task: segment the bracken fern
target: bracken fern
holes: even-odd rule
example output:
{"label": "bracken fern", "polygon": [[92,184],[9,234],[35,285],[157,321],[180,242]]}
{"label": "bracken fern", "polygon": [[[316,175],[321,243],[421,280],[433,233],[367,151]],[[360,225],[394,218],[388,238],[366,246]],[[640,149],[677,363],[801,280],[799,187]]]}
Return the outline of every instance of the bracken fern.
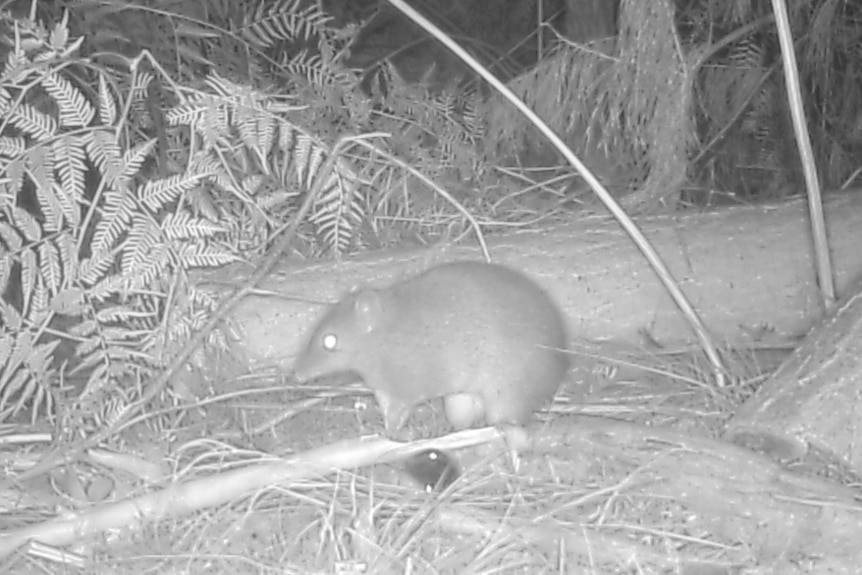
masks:
{"label": "bracken fern", "polygon": [[[0,306],[0,420],[32,408],[31,415],[62,413],[64,429],[85,430],[117,418],[142,392],[142,388],[218,304],[211,293],[197,287],[188,273],[194,269],[221,266],[260,251],[296,205],[295,200],[319,177],[325,178],[322,197],[354,194],[357,180],[346,161],[325,162],[330,150],[289,121],[296,108],[213,75],[201,91],[175,91],[181,103],[163,116],[174,149],[188,150],[171,158],[183,171],[157,176],[154,161],[159,139],[141,136],[138,122],[149,110],[147,102],[155,75],[132,66],[132,76],[120,76],[83,64],[69,65],[77,46],[61,23],[51,32],[27,22],[0,75]],[[215,332],[210,342],[224,346],[223,334]],[[80,78],[87,77],[97,89],[87,90]],[[72,377],[72,394],[61,386]],[[333,166],[326,174],[320,172],[323,165]]]}

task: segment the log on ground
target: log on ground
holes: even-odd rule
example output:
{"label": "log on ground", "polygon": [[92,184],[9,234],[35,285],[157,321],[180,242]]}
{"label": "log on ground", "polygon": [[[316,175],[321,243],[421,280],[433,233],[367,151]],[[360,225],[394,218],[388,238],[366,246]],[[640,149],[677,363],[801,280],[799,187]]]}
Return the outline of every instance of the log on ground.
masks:
{"label": "log on ground", "polygon": [[[665,428],[655,428],[601,418],[576,416],[557,418],[535,442],[534,449],[559,468],[559,461],[573,460],[582,473],[595,477],[593,470],[600,468],[606,483],[592,496],[582,493],[575,500],[586,514],[592,505],[603,519],[583,528],[589,541],[589,531],[627,533],[649,540],[648,534],[677,540],[680,566],[712,558],[717,562],[733,568],[718,572],[777,573],[856,573],[862,561],[862,509],[856,491],[816,477],[808,477],[788,471],[769,458],[734,445]],[[566,515],[561,511],[554,517],[559,521]],[[572,536],[582,536],[575,527]],[[568,480],[568,472],[559,474]]]}
{"label": "log on ground", "polygon": [[859,414],[862,409],[862,282],[858,282],[853,292],[841,302],[833,313],[806,337],[804,341],[770,378],[745,402],[728,423],[726,436],[735,442],[766,453],[779,460],[810,468],[819,473],[830,471],[846,479],[847,474],[862,478],[862,425]]}
{"label": "log on ground", "polygon": [[[775,205],[731,207],[712,211],[637,218],[638,223],[663,258],[719,343],[739,347],[775,342],[784,343],[804,335],[823,315],[817,290],[805,202],[799,199]],[[525,230],[492,236],[489,243],[493,260],[523,270],[546,288],[565,311],[571,334],[581,340],[609,340],[637,345],[647,342],[667,348],[696,345],[696,338],[636,247],[613,219],[604,215],[580,215],[572,223],[539,230]],[[312,323],[322,310],[321,304],[331,303],[351,288],[364,284],[383,285],[445,261],[483,257],[475,242],[430,250],[390,251],[339,261],[306,262],[285,261],[229,316],[236,351],[252,370],[267,367],[288,371]],[[825,206],[838,291],[843,292],[862,271],[862,252],[859,248],[858,231],[862,226],[862,192],[849,192],[830,196]],[[223,294],[242,286],[252,272],[246,267],[231,267],[197,276],[197,284]]]}

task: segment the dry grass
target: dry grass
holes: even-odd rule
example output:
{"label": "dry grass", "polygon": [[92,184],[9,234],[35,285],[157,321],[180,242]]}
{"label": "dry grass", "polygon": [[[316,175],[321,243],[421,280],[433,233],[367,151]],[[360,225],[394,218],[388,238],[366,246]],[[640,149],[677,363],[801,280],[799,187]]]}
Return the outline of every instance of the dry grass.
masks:
{"label": "dry grass", "polygon": [[[498,441],[458,451],[463,476],[442,494],[426,494],[408,478],[400,462],[309,476],[256,489],[224,502],[158,521],[148,521],[79,541],[66,550],[80,555],[80,567],[26,554],[24,548],[7,558],[0,571],[22,573],[474,573],[722,573],[754,561],[747,548],[726,525],[715,522],[722,512],[720,500],[692,509],[667,492],[655,471],[681,450],[661,444],[628,452],[598,438],[603,433],[580,414],[680,431],[692,436],[714,437],[739,399],[716,394],[705,382],[707,373],[695,355],[630,354],[625,361],[601,362],[582,349],[579,365],[537,434],[544,436],[541,449],[521,457],[517,473]],[[344,438],[370,434],[382,428],[372,398],[345,394],[345,389],[287,388],[280,384],[277,391],[224,394],[225,401],[184,411],[182,425],[128,447],[135,452],[157,444],[170,453],[174,483],[215,475],[287,453],[303,451]],[[75,501],[55,486],[41,484],[43,495],[28,499],[29,505],[9,506],[1,521],[4,532],[60,514],[96,508],[104,503]],[[114,498],[130,498],[153,489],[114,469]],[[754,378],[753,361],[775,364],[760,353],[740,356],[735,363],[741,374]],[[429,408],[416,416],[417,428],[430,435],[438,422]],[[167,435],[182,439],[168,449],[162,441]],[[84,477],[89,468],[79,463],[75,473]],[[33,496],[37,485],[18,487]],[[263,421],[274,422],[265,432],[259,432]],[[326,400],[308,402],[309,393]],[[223,381],[226,390],[240,384]],[[289,405],[302,405],[304,409],[291,411]]]}

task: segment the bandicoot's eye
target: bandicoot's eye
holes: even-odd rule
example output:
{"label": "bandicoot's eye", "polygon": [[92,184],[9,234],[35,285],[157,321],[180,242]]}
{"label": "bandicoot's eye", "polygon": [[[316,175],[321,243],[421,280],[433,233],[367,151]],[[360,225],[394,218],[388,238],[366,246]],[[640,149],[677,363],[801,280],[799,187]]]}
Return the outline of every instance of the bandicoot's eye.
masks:
{"label": "bandicoot's eye", "polygon": [[333,351],[337,348],[338,342],[338,338],[335,334],[330,333],[323,335],[322,341],[322,345],[325,350],[329,351]]}

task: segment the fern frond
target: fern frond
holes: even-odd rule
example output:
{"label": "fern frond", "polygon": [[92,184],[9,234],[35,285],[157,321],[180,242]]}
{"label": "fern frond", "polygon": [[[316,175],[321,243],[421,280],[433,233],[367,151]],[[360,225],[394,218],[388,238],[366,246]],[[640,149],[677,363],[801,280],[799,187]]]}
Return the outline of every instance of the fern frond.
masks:
{"label": "fern frond", "polygon": [[44,279],[41,274],[34,274],[35,286],[30,297],[30,307],[28,320],[34,323],[42,324],[50,312],[50,299],[51,295],[48,290]]}
{"label": "fern frond", "polygon": [[317,171],[324,162],[324,151],[313,139],[298,131],[291,130],[285,135],[292,138],[293,145],[284,146],[283,149],[292,151],[292,163],[294,167],[298,182],[304,189],[311,189],[314,181],[317,175]]}
{"label": "fern frond", "polygon": [[[141,315],[141,311],[132,306],[122,305],[111,305],[103,308],[97,311],[95,318],[98,323],[105,324],[110,324],[122,322],[126,322]],[[106,328],[101,334],[106,340],[119,341],[128,339],[129,335],[128,330],[111,331],[110,328]]]}
{"label": "fern frond", "polygon": [[40,266],[40,275],[50,293],[55,294],[60,291],[63,281],[63,276],[61,272],[60,254],[53,242],[47,241],[39,244],[38,247]]}
{"label": "fern frond", "polygon": [[133,291],[143,289],[152,284],[157,278],[162,277],[167,273],[172,263],[172,257],[173,253],[166,244],[159,243],[150,250],[144,260],[139,260],[140,265],[135,268],[130,268],[128,275],[124,274],[125,283],[124,284],[125,289]]}
{"label": "fern frond", "polygon": [[106,250],[94,249],[91,257],[82,259],[78,268],[78,278],[85,285],[90,286],[90,296],[97,301],[102,301],[118,290],[119,284],[112,276],[107,278],[105,276],[113,265],[114,259],[110,250]]}
{"label": "fern frond", "polygon": [[64,77],[58,74],[51,73],[43,77],[41,84],[53,98],[59,109],[60,124],[62,127],[73,128],[88,126],[95,116],[95,111],[90,103],[76,87]]}
{"label": "fern frond", "polygon": [[6,353],[7,359],[0,371],[0,404],[0,412],[8,400],[6,387],[10,385],[14,385],[15,389],[8,391],[9,395],[19,388],[21,384],[11,384],[9,383],[19,372],[32,351],[33,347],[33,336],[29,331],[21,330],[5,336],[4,347],[11,350]]}
{"label": "fern frond", "polygon": [[273,144],[277,127],[276,118],[270,115],[265,115],[246,108],[239,108],[236,114],[236,121],[241,141],[246,147],[254,152],[261,168],[266,169],[268,165],[266,157]]}
{"label": "fern frond", "polygon": [[226,78],[214,73],[207,76],[204,81],[206,86],[210,88],[216,95],[217,99],[232,103],[238,103],[243,97],[238,93],[243,89]]}
{"label": "fern frond", "polygon": [[181,341],[189,339],[194,332],[193,324],[193,317],[185,316],[168,326],[168,330],[164,337],[168,340],[177,340]]}
{"label": "fern frond", "polygon": [[[243,117],[246,109],[266,100],[256,96],[240,102],[249,91],[235,88],[222,100],[208,96],[213,105],[202,108],[195,121],[217,151],[208,162],[193,161],[188,164],[208,168],[163,181],[141,176],[157,140],[141,141],[141,119],[133,110],[150,111],[141,105],[148,97],[153,75],[148,72],[115,82],[97,68],[89,68],[98,83],[97,99],[82,91],[56,48],[71,43],[62,24],[54,37],[45,36],[31,61],[24,52],[12,83],[8,66],[3,70],[5,84],[0,90],[0,130],[0,195],[0,277],[4,299],[8,288],[14,295],[14,306],[0,297],[0,355],[0,401],[7,409],[10,405],[52,409],[52,388],[58,381],[50,360],[61,339],[35,343],[37,330],[44,337],[64,330],[75,334],[76,356],[69,364],[79,374],[81,366],[93,368],[87,389],[104,389],[119,395],[130,383],[118,380],[118,374],[146,374],[154,362],[141,347],[165,333],[162,287],[174,283],[189,265],[215,265],[235,258],[208,244],[208,239],[227,230],[232,222],[221,226],[222,206],[217,204],[212,222],[190,215],[181,197],[197,187],[212,187],[211,178],[243,164],[235,160],[252,149],[239,142],[236,118],[240,118],[247,145],[256,139],[258,162],[264,168],[274,139],[272,119],[252,111]],[[16,353],[6,332],[14,326],[23,337]],[[69,311],[89,317],[80,321],[58,315]],[[245,177],[228,174],[240,189]]]}
{"label": "fern frond", "polygon": [[[99,74],[99,108],[98,106],[100,124],[104,126],[114,126],[117,118],[117,107],[112,93],[104,75]],[[136,76],[138,77],[147,75],[147,74]]]}
{"label": "fern frond", "polygon": [[[16,333],[22,330],[23,323],[23,317],[15,307],[6,303],[1,297],[0,299],[0,320],[3,320],[0,324],[0,334],[4,334],[3,329],[7,329],[14,333]],[[4,362],[0,362],[0,366],[2,366]]]}
{"label": "fern frond", "polygon": [[202,219],[196,218],[187,212],[183,211],[179,211],[172,214],[167,214],[160,226],[162,231],[166,237],[175,240],[180,239],[201,238],[210,237],[218,233],[222,233],[226,231],[224,227]]}
{"label": "fern frond", "polygon": [[119,421],[131,407],[130,402],[123,398],[117,397],[110,397],[106,403],[95,415],[95,423],[101,427],[112,427]]}
{"label": "fern frond", "polygon": [[210,108],[218,105],[218,101],[213,96],[206,94],[197,93],[188,98],[187,103],[173,108],[167,112],[166,119],[171,126],[184,125],[192,125],[197,126]]}
{"label": "fern frond", "polygon": [[[83,200],[85,191],[86,155],[85,142],[80,138],[69,134],[65,134],[55,140],[53,144],[53,152],[55,159],[55,165],[63,191],[70,196],[71,202],[78,203]],[[66,208],[73,213],[65,213],[66,218],[76,226],[80,224],[79,211],[76,206],[71,205]]]}
{"label": "fern frond", "polygon": [[219,302],[213,297],[213,294],[206,290],[198,288],[194,286],[188,286],[188,291],[186,296],[190,302],[205,310],[213,310],[217,308]]}
{"label": "fern frond", "polygon": [[27,167],[36,186],[45,190],[51,189],[56,181],[54,176],[55,172],[53,149],[49,146],[37,145],[29,150],[26,155]]}
{"label": "fern frond", "polygon": [[142,101],[146,99],[148,94],[149,88],[154,79],[154,75],[150,72],[143,72],[145,73],[140,73],[134,76],[134,81],[130,87],[129,98],[135,101]]}
{"label": "fern frond", "polygon": [[59,185],[55,183],[51,183],[48,187],[36,186],[36,195],[45,220],[45,231],[56,232],[62,229],[64,225],[65,215],[65,209],[63,203],[61,203],[60,198],[63,194]]}
{"label": "fern frond", "polygon": [[157,180],[151,180],[146,183],[140,191],[140,199],[144,205],[154,211],[160,210],[166,207],[177,199],[179,195],[188,191],[200,183],[200,180],[206,175],[202,174],[193,174],[188,172]]}
{"label": "fern frond", "polygon": [[[74,200],[74,192],[69,191],[58,185],[53,188],[52,193],[61,212],[66,221],[72,229],[79,229],[81,224],[81,212],[79,208],[79,203]],[[85,199],[81,198],[80,202],[84,203]],[[63,231],[59,228],[58,233]]]}
{"label": "fern frond", "polygon": [[26,156],[19,156],[4,167],[4,175],[5,181],[0,182],[0,190],[8,194],[7,197],[0,199],[0,207],[4,204],[12,204],[11,199],[18,196],[23,187],[26,171]]}
{"label": "fern frond", "polygon": [[331,66],[324,65],[324,61],[319,54],[310,54],[308,50],[303,50],[291,57],[284,67],[287,73],[295,77],[304,79],[310,85],[319,88],[323,88],[330,84],[333,77],[331,70]]}
{"label": "fern frond", "polygon": [[204,148],[208,150],[214,148],[228,129],[229,123],[229,116],[227,107],[222,104],[217,104],[205,109],[201,117],[194,127],[202,137],[204,144]]}
{"label": "fern frond", "polygon": [[226,351],[230,350],[230,345],[228,341],[227,336],[224,330],[211,330],[206,339],[207,345],[212,346],[219,350]]}
{"label": "fern frond", "polygon": [[[199,214],[211,221],[217,221],[221,214],[214,202],[214,198],[210,192],[202,186],[192,188],[184,198],[188,205],[195,214]],[[213,179],[217,179],[214,175]]]}
{"label": "fern frond", "polygon": [[[4,136],[0,138],[0,157],[13,157],[17,158],[23,154],[26,148],[26,141],[24,138],[16,137]],[[0,115],[2,115],[3,111],[0,111]]]}
{"label": "fern frond", "polygon": [[333,172],[321,191],[319,199],[315,204],[313,213],[310,218],[327,246],[335,253],[341,253],[346,250],[355,234],[356,226],[361,222],[365,212],[364,199],[354,179],[349,177],[341,177],[337,172]]}
{"label": "fern frond", "polygon": [[43,141],[48,139],[55,134],[58,126],[55,120],[50,116],[41,112],[27,103],[23,103],[14,108],[8,118],[9,123],[19,129],[27,135],[39,141]]}
{"label": "fern frond", "polygon": [[[53,411],[53,397],[49,390],[49,380],[56,375],[51,366],[51,358],[60,341],[55,341],[35,346],[27,362],[26,371],[22,370],[21,375],[28,375],[27,379],[23,381],[17,401],[12,409],[13,416],[28,408],[32,408],[31,415],[31,421],[35,421],[41,410],[48,412]],[[3,399],[10,398],[14,395],[15,385],[11,385],[8,390],[4,389]],[[0,402],[1,407],[4,402]]]}
{"label": "fern frond", "polygon": [[136,203],[130,193],[124,190],[109,190],[104,195],[105,205],[103,218],[97,223],[93,237],[93,252],[107,254],[111,251],[115,243],[131,222],[136,210]]}
{"label": "fern frond", "polygon": [[120,167],[122,160],[122,153],[119,145],[115,137],[107,129],[90,131],[85,137],[85,146],[89,158],[99,170],[106,180],[106,184],[111,187],[120,174]]}
{"label": "fern frond", "polygon": [[291,189],[278,188],[273,190],[269,190],[255,195],[255,205],[265,212],[271,212],[289,204],[291,200],[299,195],[299,192],[291,190],[295,187],[291,186]]}
{"label": "fern frond", "polygon": [[180,247],[178,253],[181,265],[186,268],[205,267],[219,267],[230,263],[234,263],[240,260],[240,258],[221,249],[215,248],[211,246],[192,244],[187,244]]}
{"label": "fern frond", "polygon": [[21,264],[21,282],[23,302],[22,311],[26,314],[32,313],[32,307],[31,302],[35,289],[38,273],[38,262],[35,254],[30,248],[23,251],[19,260]]}
{"label": "fern frond", "polygon": [[264,0],[259,0],[258,5],[242,31],[243,36],[251,42],[263,47],[267,47],[280,40],[295,41],[301,39],[307,39],[316,33],[320,33],[330,17],[324,12],[318,3],[310,3],[303,0],[282,0],[274,4]]}
{"label": "fern frond", "polygon": [[[16,83],[24,79],[23,75],[30,72],[31,63],[22,51],[14,50],[6,50],[7,54],[5,64],[0,71],[0,85],[6,85]],[[8,110],[6,106],[6,99],[3,94],[6,90],[0,90],[0,112],[5,116]]]}
{"label": "fern frond", "polygon": [[76,244],[72,232],[64,231],[57,236],[55,243],[60,254],[59,259],[63,276],[71,281],[76,280],[78,273],[78,253]]}
{"label": "fern frond", "polygon": [[158,141],[154,137],[135,146],[124,154],[122,160],[122,169],[121,174],[127,177],[131,177],[139,172],[142,164],[149,156]]}
{"label": "fern frond", "polygon": [[121,269],[124,276],[131,277],[137,274],[139,269],[143,268],[149,259],[152,251],[162,244],[158,225],[146,216],[135,214],[132,218],[132,225],[123,246],[123,254],[121,260]]}

